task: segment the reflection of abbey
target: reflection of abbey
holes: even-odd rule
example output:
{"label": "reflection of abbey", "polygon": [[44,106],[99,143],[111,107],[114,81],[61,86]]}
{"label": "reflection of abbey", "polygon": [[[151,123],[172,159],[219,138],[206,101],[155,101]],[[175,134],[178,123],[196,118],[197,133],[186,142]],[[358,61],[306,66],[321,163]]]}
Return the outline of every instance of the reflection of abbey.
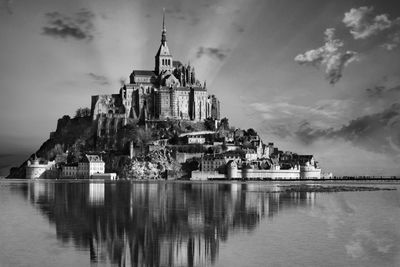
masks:
{"label": "reflection of abbey", "polygon": [[207,118],[219,119],[220,115],[219,100],[213,95],[208,95],[205,81],[202,85],[196,78],[194,67],[189,64],[184,66],[180,61],[174,61],[167,44],[165,23],[163,17],[163,26],[161,40],[161,44],[155,56],[155,66],[154,70],[133,70],[130,76],[129,84],[124,85],[120,90],[119,94],[92,96],[92,102],[91,107],[94,120],[98,119],[98,134],[101,135],[101,132],[108,132],[110,128],[116,129],[128,123],[129,119],[137,119],[147,121],[153,121],[171,119],[201,121]]}

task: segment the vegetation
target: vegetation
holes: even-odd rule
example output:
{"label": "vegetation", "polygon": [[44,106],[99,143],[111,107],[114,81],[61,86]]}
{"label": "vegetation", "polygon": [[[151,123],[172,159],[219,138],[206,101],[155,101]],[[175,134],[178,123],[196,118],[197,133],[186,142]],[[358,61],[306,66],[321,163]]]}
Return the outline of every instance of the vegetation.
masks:
{"label": "vegetation", "polygon": [[81,108],[77,109],[75,114],[75,118],[79,118],[90,117],[91,115],[91,109],[86,107],[85,108]]}

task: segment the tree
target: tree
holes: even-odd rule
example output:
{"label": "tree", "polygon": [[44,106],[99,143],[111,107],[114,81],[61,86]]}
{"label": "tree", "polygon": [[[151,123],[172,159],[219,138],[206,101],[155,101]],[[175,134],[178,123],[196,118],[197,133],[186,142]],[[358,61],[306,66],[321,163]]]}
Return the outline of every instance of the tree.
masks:
{"label": "tree", "polygon": [[249,128],[246,133],[248,137],[249,136],[257,136],[257,133],[253,128]]}
{"label": "tree", "polygon": [[204,120],[204,123],[205,129],[210,131],[215,130],[215,120],[211,118],[208,118]]}
{"label": "tree", "polygon": [[75,117],[76,118],[90,117],[91,116],[91,112],[90,108],[84,107],[86,108],[80,108],[76,110]]}

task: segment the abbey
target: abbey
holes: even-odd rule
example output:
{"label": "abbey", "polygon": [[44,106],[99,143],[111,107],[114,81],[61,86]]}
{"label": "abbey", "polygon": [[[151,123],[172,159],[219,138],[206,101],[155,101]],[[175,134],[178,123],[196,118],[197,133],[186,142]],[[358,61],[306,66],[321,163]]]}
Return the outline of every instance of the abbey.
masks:
{"label": "abbey", "polygon": [[165,16],[163,16],[163,23],[160,46],[155,56],[155,66],[154,70],[134,70],[130,75],[129,84],[123,85],[118,94],[92,96],[91,108],[93,120],[98,120],[98,136],[102,136],[102,130],[106,135],[110,128],[117,129],[126,124],[131,120],[156,121],[170,119],[201,121],[207,118],[211,118],[216,120],[220,120],[220,104],[218,99],[213,95],[209,95],[207,92],[206,82],[202,83],[196,79],[195,68],[189,64],[184,66],[180,61],[175,61],[167,45],[167,40],[165,22]]}

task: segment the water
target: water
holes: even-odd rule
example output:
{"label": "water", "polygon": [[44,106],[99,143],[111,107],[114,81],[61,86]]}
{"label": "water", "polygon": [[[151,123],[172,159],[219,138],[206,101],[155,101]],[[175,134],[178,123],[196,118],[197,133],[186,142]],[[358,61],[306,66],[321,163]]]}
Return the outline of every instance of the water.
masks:
{"label": "water", "polygon": [[[28,182],[0,181],[0,266],[206,266],[400,266],[400,190],[388,191],[325,193],[270,193],[280,187],[278,183],[225,184],[221,183],[140,183],[120,182],[108,183],[33,181]],[[384,185],[399,189],[399,185]]]}

